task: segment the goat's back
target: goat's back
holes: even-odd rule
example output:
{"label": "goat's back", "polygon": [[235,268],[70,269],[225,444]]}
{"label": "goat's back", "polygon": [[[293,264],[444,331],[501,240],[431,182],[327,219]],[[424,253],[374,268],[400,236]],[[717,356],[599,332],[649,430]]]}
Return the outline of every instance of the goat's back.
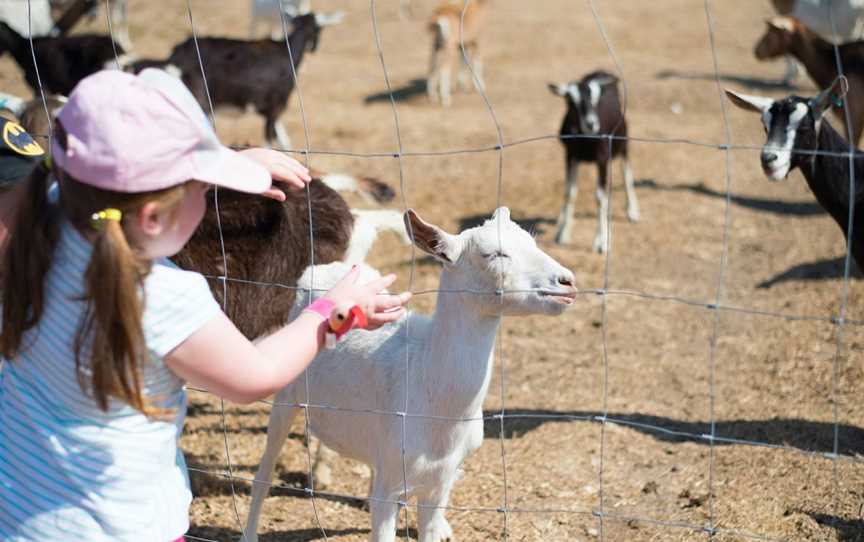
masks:
{"label": "goat's back", "polygon": [[[57,94],[68,95],[79,81],[88,76],[103,69],[107,62],[115,58],[115,44],[117,56],[125,53],[119,44],[114,43],[110,36],[88,34],[56,38],[52,37],[34,38],[33,43],[43,85],[51,92]],[[34,90],[38,91],[38,81],[35,76],[35,72],[25,68],[27,81]]]}
{"label": "goat's back", "polygon": [[[327,263],[340,260],[347,250],[353,226],[353,217],[344,199],[337,193],[316,179],[309,186],[311,201],[314,244],[310,244],[309,210],[306,191],[288,191],[285,203],[257,196],[224,189],[218,189],[218,218],[212,198],[201,224],[183,250],[172,259],[181,267],[200,272],[206,276],[216,299],[225,306],[225,312],[244,335],[251,339],[261,336],[286,323],[294,300],[297,281],[314,256],[315,263]],[[225,292],[219,276],[228,275]]]}
{"label": "goat's back", "polygon": [[[461,33],[465,44],[470,45],[474,43],[482,33],[486,21],[488,9],[488,1],[481,0],[470,3],[466,9],[462,4],[445,3],[438,6],[433,12],[429,20],[429,30],[437,35],[436,48],[442,47],[445,42],[458,43],[460,38],[460,24],[462,28]],[[448,26],[446,30],[442,28],[441,19],[446,20]]]}
{"label": "goat's back", "polygon": [[[262,111],[277,107],[284,107],[294,87],[294,74],[285,43],[268,39],[247,41],[225,38],[204,37],[197,40],[210,97],[214,103],[234,105],[241,108],[250,103]],[[167,62],[179,67],[183,74],[183,79],[206,109],[207,103],[195,42],[190,38],[174,48]]]}

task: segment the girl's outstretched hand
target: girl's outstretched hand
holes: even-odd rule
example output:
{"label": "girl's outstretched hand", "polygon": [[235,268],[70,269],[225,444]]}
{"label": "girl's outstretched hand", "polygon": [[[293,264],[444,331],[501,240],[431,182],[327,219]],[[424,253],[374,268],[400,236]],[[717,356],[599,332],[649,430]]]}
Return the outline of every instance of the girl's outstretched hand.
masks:
{"label": "girl's outstretched hand", "polygon": [[[258,163],[267,169],[274,180],[281,181],[287,184],[291,189],[302,189],[312,180],[307,168],[294,159],[281,152],[264,148],[251,148],[239,152],[244,156]],[[282,190],[274,185],[261,195],[283,202],[286,197]]]}
{"label": "girl's outstretched hand", "polygon": [[372,330],[399,319],[404,315],[406,311],[403,305],[409,301],[412,295],[409,291],[398,294],[387,293],[383,291],[396,280],[396,275],[392,274],[384,276],[362,285],[357,284],[360,268],[355,265],[352,270],[327,292],[324,297],[330,299],[336,303],[349,302],[359,306],[366,315],[368,323],[366,329]]}

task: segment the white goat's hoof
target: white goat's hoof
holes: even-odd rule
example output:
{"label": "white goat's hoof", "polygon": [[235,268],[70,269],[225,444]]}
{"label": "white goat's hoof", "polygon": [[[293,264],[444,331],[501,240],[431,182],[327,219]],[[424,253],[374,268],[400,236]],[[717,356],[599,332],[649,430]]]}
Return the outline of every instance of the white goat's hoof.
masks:
{"label": "white goat's hoof", "polygon": [[600,254],[606,253],[608,250],[608,243],[600,236],[594,239],[593,247],[593,251]]}
{"label": "white goat's hoof", "polygon": [[628,221],[633,222],[638,222],[640,219],[640,212],[638,207],[632,207],[627,210]]}
{"label": "white goat's hoof", "polygon": [[555,243],[560,244],[568,244],[571,239],[570,233],[560,228],[555,235]]}
{"label": "white goat's hoof", "polygon": [[[315,465],[312,475],[312,479],[314,479],[314,487],[316,491],[325,490],[332,485],[332,473],[331,469],[328,465],[321,463]],[[310,487],[313,480],[309,480]]]}
{"label": "white goat's hoof", "polygon": [[452,542],[454,541],[452,529],[448,521],[442,517],[440,517],[427,526],[421,534],[420,532],[419,540],[422,542]]}

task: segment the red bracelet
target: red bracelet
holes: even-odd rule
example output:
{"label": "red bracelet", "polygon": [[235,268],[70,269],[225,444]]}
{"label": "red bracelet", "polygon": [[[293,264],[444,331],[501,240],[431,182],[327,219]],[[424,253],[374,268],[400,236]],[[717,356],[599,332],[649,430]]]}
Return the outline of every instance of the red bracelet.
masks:
{"label": "red bracelet", "polygon": [[335,302],[327,298],[322,297],[316,300],[305,308],[302,312],[310,312],[321,316],[325,321],[329,321],[333,310],[336,306]]}

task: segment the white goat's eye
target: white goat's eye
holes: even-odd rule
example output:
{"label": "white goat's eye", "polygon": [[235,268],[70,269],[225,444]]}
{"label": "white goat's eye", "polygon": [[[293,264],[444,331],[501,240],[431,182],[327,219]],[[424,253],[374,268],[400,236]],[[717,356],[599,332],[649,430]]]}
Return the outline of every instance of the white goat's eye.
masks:
{"label": "white goat's eye", "polygon": [[502,251],[497,251],[487,254],[483,256],[488,259],[503,258],[509,258],[509,255],[508,255]]}

